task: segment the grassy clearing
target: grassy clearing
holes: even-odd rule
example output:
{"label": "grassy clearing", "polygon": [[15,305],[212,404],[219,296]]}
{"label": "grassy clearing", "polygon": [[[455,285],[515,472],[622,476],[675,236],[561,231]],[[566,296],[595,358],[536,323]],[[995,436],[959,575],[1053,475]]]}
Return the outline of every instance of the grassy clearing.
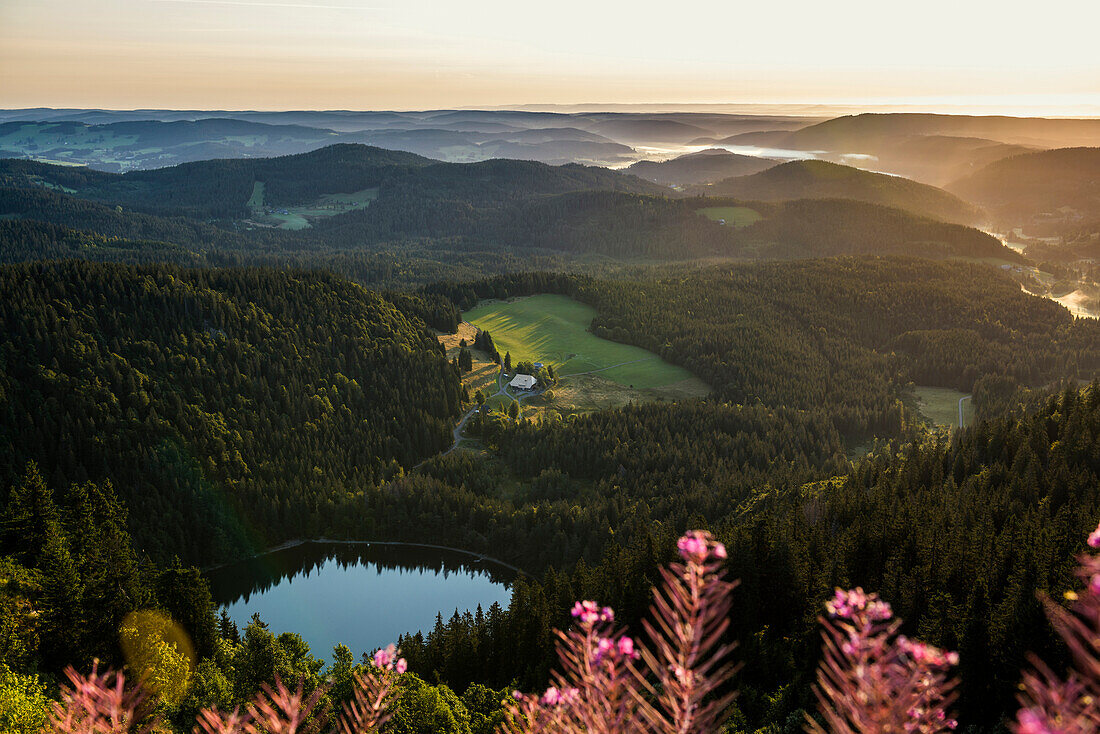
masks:
{"label": "grassy clearing", "polygon": [[511,352],[513,363],[526,360],[551,364],[561,377],[600,370],[600,376],[613,383],[639,389],[666,387],[692,378],[690,372],[663,361],[656,355],[643,349],[602,339],[587,331],[595,312],[592,308],[564,296],[552,295],[540,295],[506,302],[484,302],[464,315],[466,320],[490,332],[497,348],[502,353]]}
{"label": "grassy clearing", "polygon": [[260,209],[263,207],[264,199],[265,186],[264,182],[255,181],[252,193],[246,205],[252,210]]}
{"label": "grassy clearing", "polygon": [[658,402],[684,400],[704,397],[710,393],[710,388],[699,379],[693,377],[661,387],[640,389],[628,387],[603,377],[604,372],[563,379],[552,389],[553,399],[545,400],[542,395],[523,401],[524,416],[533,417],[545,412],[554,411],[562,415],[577,414],[620,407],[632,403]]}
{"label": "grassy clearing", "polygon": [[698,209],[696,213],[704,216],[714,221],[724,220],[726,224],[739,228],[748,226],[763,218],[758,212],[748,207],[707,207]]}
{"label": "grassy clearing", "polygon": [[[486,395],[497,392],[498,387],[497,378],[499,371],[499,366],[489,359],[488,355],[481,351],[470,347],[473,368],[470,372],[463,375],[462,384],[469,389],[472,398],[480,388]],[[473,344],[476,333],[476,327],[466,322],[461,322],[455,334],[448,334],[437,331],[437,337],[446,350],[447,359],[452,360],[457,357],[464,339],[467,345]]]}
{"label": "grassy clearing", "polygon": [[[958,427],[959,405],[959,400],[968,394],[953,389],[923,386],[916,386],[915,391],[919,409],[922,415],[937,426]],[[963,402],[963,419],[966,426],[970,426],[974,418],[974,411],[971,399]]]}
{"label": "grassy clearing", "polygon": [[[265,183],[256,181],[247,204],[251,212],[251,218],[254,222],[282,229],[295,231],[310,228],[309,218],[327,217],[365,208],[378,196],[379,191],[377,187],[349,193],[325,194],[312,203],[293,206],[265,207]],[[273,209],[269,213],[266,209]]]}

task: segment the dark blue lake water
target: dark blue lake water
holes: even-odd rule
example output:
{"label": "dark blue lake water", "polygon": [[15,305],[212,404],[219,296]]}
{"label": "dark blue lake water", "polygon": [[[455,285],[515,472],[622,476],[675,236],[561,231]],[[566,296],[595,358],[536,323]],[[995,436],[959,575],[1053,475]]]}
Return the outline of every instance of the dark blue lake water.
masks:
{"label": "dark blue lake water", "polygon": [[206,572],[216,604],[225,607],[242,632],[256,612],[274,633],[298,632],[316,657],[330,661],[333,646],[341,642],[348,645],[356,659],[364,652],[395,642],[399,634],[431,631],[438,613],[447,621],[454,612],[475,611],[479,605],[486,611],[495,602],[507,608],[515,571],[462,553],[419,546],[400,545],[315,543],[310,542]]}

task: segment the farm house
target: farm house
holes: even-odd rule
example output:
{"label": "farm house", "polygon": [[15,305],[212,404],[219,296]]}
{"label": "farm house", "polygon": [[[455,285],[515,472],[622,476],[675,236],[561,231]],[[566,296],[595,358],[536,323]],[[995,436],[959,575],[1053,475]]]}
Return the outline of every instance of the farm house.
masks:
{"label": "farm house", "polygon": [[511,387],[522,390],[530,390],[534,388],[537,383],[536,378],[530,375],[522,374],[516,374],[508,385]]}

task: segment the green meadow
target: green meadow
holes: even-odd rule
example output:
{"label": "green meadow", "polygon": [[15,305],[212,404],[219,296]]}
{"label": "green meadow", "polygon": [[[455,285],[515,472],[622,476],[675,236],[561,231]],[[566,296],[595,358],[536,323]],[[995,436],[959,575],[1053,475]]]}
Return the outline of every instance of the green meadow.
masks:
{"label": "green meadow", "polygon": [[[923,386],[916,386],[914,390],[918,401],[918,406],[922,415],[936,425],[943,426],[958,427],[959,400],[969,394],[954,389]],[[970,425],[973,419],[974,412],[971,399],[963,402],[963,419],[966,426]]]}
{"label": "green meadow", "polygon": [[307,204],[276,207],[287,212],[286,214],[275,212],[268,214],[263,213],[265,189],[264,182],[256,181],[252,193],[247,203],[254,221],[288,230],[301,230],[311,227],[308,218],[315,217],[326,217],[365,208],[378,196],[379,188],[371,188],[349,193],[323,194],[317,201]]}
{"label": "green meadow", "polygon": [[725,220],[727,226],[742,227],[748,226],[763,218],[755,209],[745,207],[732,206],[734,207],[705,207],[699,209],[695,212],[714,221]]}
{"label": "green meadow", "polygon": [[596,313],[594,309],[567,297],[558,295],[538,295],[509,301],[486,301],[464,314],[465,319],[490,333],[498,350],[503,354],[510,352],[514,363],[521,361],[541,362],[552,365],[561,377],[593,373],[616,384],[638,388],[659,388],[695,378],[685,369],[669,364],[647,350],[599,338],[587,330]]}

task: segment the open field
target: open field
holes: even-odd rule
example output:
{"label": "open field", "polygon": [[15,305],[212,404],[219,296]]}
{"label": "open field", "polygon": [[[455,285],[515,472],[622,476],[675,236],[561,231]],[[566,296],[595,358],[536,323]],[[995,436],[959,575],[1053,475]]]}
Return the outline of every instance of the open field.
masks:
{"label": "open field", "polygon": [[710,393],[710,388],[703,381],[693,377],[661,387],[649,388],[631,388],[607,379],[599,373],[562,379],[552,390],[553,398],[548,401],[539,396],[523,402],[523,415],[531,417],[544,410],[553,410],[562,415],[576,414],[619,407],[631,403],[655,402],[684,400],[704,397]]}
{"label": "open field", "polygon": [[503,354],[510,351],[513,363],[526,360],[553,365],[560,377],[597,372],[603,378],[617,384],[640,389],[664,387],[693,378],[689,371],[663,361],[656,355],[643,349],[602,339],[587,331],[595,312],[592,308],[564,296],[552,295],[538,295],[506,302],[496,301],[484,302],[465,314],[465,319],[490,333],[498,350]]}
{"label": "open field", "polygon": [[746,207],[706,207],[698,209],[696,213],[715,221],[724,220],[726,224],[736,227],[743,227],[748,226],[763,218],[756,210]]}
{"label": "open field", "polygon": [[[926,418],[936,425],[958,427],[958,405],[960,399],[968,395],[955,389],[923,386],[916,386],[915,391],[920,411]],[[973,420],[974,412],[971,399],[963,402],[963,414],[964,424],[969,426]]]}
{"label": "open field", "polygon": [[[468,388],[472,398],[480,388],[487,396],[498,391],[497,376],[499,372],[499,366],[489,359],[488,355],[481,351],[470,347],[473,369],[462,376],[462,384]],[[452,360],[457,356],[461,348],[461,343],[464,339],[468,345],[472,345],[476,334],[476,328],[467,322],[461,322],[455,334],[437,333],[437,337],[446,350],[447,359]]]}
{"label": "open field", "polygon": [[379,188],[371,188],[349,193],[323,194],[317,201],[307,204],[290,206],[268,207],[274,210],[269,213],[265,212],[265,182],[256,181],[247,204],[251,212],[252,221],[261,224],[294,231],[306,229],[311,226],[309,218],[331,216],[365,208],[378,196]]}
{"label": "open field", "polygon": [[256,181],[250,198],[246,204],[249,209],[253,210],[258,209],[263,207],[264,199],[265,186],[264,182]]}

